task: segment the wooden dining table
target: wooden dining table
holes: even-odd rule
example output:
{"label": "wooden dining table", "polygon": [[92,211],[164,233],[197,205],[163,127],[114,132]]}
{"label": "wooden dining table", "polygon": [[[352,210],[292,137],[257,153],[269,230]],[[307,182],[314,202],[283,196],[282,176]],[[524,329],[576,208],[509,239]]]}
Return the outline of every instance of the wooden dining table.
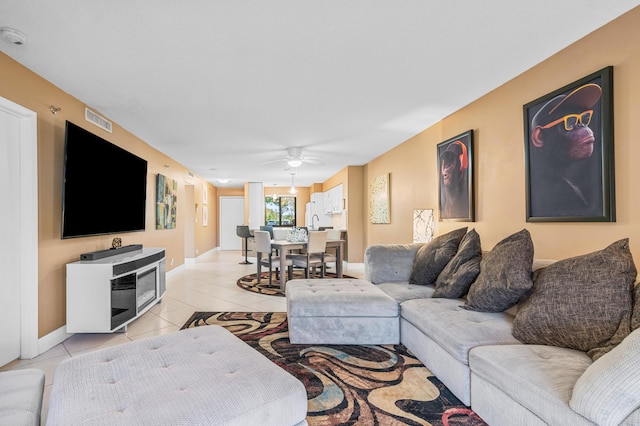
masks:
{"label": "wooden dining table", "polygon": [[[286,263],[286,256],[293,250],[305,249],[307,246],[307,242],[303,241],[297,242],[285,240],[272,240],[271,245],[272,248],[278,251],[280,258],[280,288],[284,290],[286,282],[286,275],[288,274],[282,273],[287,270]],[[345,240],[327,240],[326,245],[327,248],[336,248],[336,274],[338,278],[342,278],[342,247]]]}

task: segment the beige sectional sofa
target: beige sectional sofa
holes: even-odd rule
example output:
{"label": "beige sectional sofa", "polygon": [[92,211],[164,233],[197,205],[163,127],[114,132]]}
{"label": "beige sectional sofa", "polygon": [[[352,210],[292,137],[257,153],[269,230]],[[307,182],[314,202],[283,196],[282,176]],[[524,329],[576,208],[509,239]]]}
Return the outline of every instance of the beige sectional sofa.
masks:
{"label": "beige sectional sofa", "polygon": [[[416,263],[424,244],[373,245],[365,251],[365,278],[396,299],[401,307],[400,341],[412,352],[465,404],[469,406],[490,425],[580,425],[607,424],[640,425],[640,330],[631,331],[631,326],[640,316],[636,309],[631,320],[633,284],[635,269],[631,260],[624,258],[617,271],[611,272],[598,270],[604,265],[621,263],[606,257],[628,252],[628,241],[623,240],[598,253],[562,262],[534,260],[532,246],[526,256],[515,255],[522,265],[530,254],[528,273],[531,280],[530,289],[520,289],[521,296],[512,307],[494,312],[482,312],[470,306],[475,284],[482,280],[507,281],[519,272],[508,268],[499,270],[486,262],[495,262],[496,256],[486,252],[475,258],[476,278],[462,297],[432,297],[439,291],[436,284],[414,284]],[[613,319],[626,326],[617,328],[618,341],[602,343],[606,350],[586,351],[546,344],[524,344],[513,335],[530,332],[517,314],[524,303],[527,310],[550,276],[563,276],[567,270],[580,270],[581,265],[586,266],[589,278],[594,275],[600,279],[627,280],[632,275],[627,298],[623,290],[617,292],[621,298],[619,303],[615,296],[604,296],[627,308],[622,319]],[[511,254],[524,245],[503,245],[503,250]],[[436,258],[448,249],[445,244],[432,251]],[[536,314],[525,312],[524,320],[536,323]],[[517,233],[517,239],[526,240],[528,232]],[[491,272],[488,277],[480,275],[481,268]],[[543,333],[552,327],[542,323],[540,327]],[[587,298],[577,302],[586,305],[594,301]],[[552,339],[563,332],[548,332]],[[458,263],[458,272],[464,268]],[[518,329],[514,334],[514,321]]]}

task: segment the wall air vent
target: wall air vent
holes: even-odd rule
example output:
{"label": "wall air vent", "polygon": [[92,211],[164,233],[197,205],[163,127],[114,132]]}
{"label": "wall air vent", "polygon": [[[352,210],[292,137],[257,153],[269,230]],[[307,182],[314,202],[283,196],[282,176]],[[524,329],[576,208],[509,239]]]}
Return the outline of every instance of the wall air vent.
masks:
{"label": "wall air vent", "polygon": [[87,108],[85,108],[85,119],[90,122],[107,131],[112,134],[112,123],[103,117],[99,115]]}

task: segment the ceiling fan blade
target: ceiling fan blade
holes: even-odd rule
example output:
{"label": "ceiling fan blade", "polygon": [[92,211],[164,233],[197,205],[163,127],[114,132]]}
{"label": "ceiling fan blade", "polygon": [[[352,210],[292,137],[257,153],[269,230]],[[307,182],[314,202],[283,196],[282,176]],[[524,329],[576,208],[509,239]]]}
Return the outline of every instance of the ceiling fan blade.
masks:
{"label": "ceiling fan blade", "polygon": [[305,163],[319,165],[321,165],[325,163],[321,160],[317,158],[309,157],[301,157],[302,162]]}
{"label": "ceiling fan blade", "polygon": [[285,162],[288,160],[285,158],[279,158],[281,159],[276,159],[264,161],[260,164],[272,164]]}

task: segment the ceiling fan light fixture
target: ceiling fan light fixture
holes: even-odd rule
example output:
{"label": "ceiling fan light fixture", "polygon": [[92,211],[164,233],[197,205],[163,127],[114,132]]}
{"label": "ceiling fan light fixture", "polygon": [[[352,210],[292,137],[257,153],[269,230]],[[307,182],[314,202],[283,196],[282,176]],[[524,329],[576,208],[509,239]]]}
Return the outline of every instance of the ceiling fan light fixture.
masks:
{"label": "ceiling fan light fixture", "polygon": [[291,167],[295,168],[299,167],[302,163],[302,160],[295,158],[297,159],[292,159],[288,160],[287,164]]}

